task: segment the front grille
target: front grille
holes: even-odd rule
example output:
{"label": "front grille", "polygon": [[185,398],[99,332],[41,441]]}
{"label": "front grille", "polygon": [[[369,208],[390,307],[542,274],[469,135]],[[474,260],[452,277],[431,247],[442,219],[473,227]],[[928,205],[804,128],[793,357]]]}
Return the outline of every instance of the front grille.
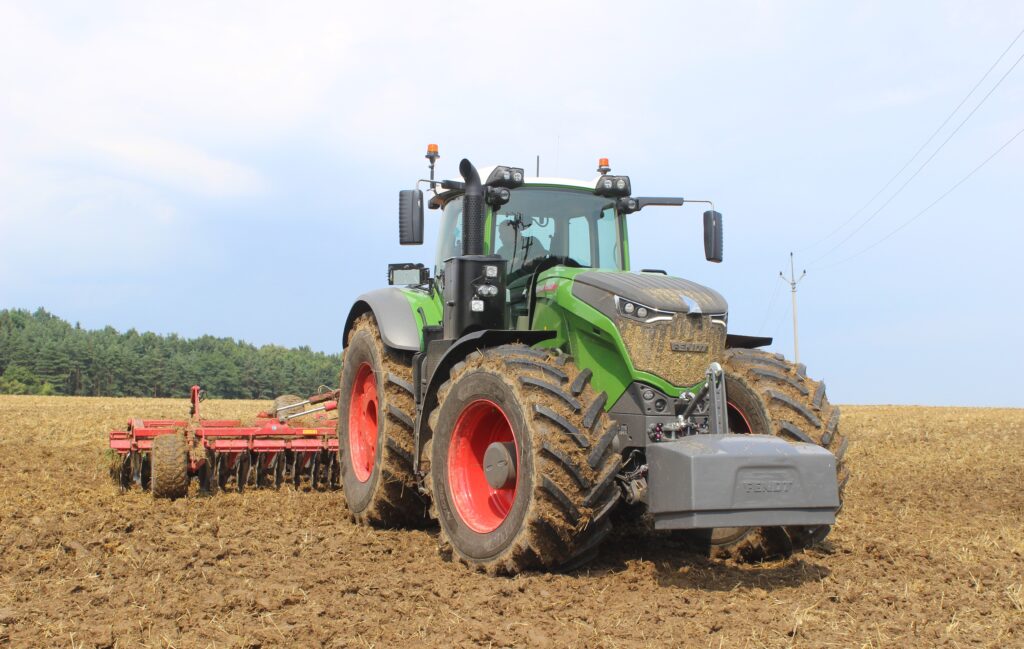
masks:
{"label": "front grille", "polygon": [[617,326],[635,369],[660,376],[675,386],[689,387],[703,380],[708,366],[712,361],[722,358],[726,339],[726,328],[719,318],[713,324],[711,315],[691,314],[675,314],[672,320],[649,323],[641,323],[622,317],[616,319]]}

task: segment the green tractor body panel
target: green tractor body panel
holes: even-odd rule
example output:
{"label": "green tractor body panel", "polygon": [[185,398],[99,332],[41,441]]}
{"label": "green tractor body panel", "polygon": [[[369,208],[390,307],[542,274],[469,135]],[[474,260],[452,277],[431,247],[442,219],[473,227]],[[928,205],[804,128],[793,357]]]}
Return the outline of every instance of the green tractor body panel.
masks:
{"label": "green tractor body panel", "polygon": [[403,287],[398,289],[407,300],[416,322],[420,340],[420,350],[424,349],[422,331],[424,326],[435,326],[441,323],[443,310],[440,295],[436,292],[431,292]]}
{"label": "green tractor body panel", "polygon": [[573,278],[588,269],[559,266],[541,275],[537,281],[535,314],[532,325],[534,329],[556,331],[557,335],[555,339],[541,343],[541,347],[558,347],[573,356],[577,364],[593,373],[592,383],[596,389],[608,393],[606,409],[610,409],[630,384],[634,382],[645,383],[672,397],[678,397],[685,391],[698,391],[701,385],[675,386],[656,374],[640,371],[635,368],[618,329],[609,317],[572,294]]}

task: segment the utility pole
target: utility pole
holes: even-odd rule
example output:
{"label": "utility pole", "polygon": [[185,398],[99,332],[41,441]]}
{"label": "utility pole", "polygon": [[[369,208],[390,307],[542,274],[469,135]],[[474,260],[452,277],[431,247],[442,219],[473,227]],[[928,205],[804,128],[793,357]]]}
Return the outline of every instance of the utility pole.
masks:
{"label": "utility pole", "polygon": [[799,282],[806,276],[806,269],[802,273],[798,279],[795,275],[793,253],[790,253],[791,271],[790,279],[787,280],[782,272],[779,273],[779,277],[790,285],[791,290],[794,345],[794,363],[799,363],[798,330],[797,303],[796,295]]}

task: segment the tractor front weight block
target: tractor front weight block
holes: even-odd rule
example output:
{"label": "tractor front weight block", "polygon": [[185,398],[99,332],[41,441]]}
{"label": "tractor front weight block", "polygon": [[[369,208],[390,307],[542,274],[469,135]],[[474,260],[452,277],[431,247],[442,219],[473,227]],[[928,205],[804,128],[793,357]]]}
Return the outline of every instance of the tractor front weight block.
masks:
{"label": "tractor front weight block", "polygon": [[649,471],[649,511],[653,515],[656,529],[697,529],[704,528],[789,525],[833,525],[839,504],[835,456],[816,444],[794,443],[769,435],[728,434],[724,435],[695,435],[676,440],[647,445]]}

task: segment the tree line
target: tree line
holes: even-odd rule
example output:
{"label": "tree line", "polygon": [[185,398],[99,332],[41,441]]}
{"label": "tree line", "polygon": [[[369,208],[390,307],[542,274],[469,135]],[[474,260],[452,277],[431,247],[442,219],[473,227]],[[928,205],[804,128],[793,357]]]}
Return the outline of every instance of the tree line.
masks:
{"label": "tree line", "polygon": [[257,347],[244,341],[208,336],[187,340],[175,334],[161,335],[131,329],[122,333],[109,326],[101,330],[85,330],[39,308],[35,312],[13,309],[0,310],[0,394],[42,394],[103,396],[188,397],[190,385],[200,384],[212,398],[265,399],[288,393],[305,395],[314,392],[321,385],[336,387],[341,365],[340,355],[313,351],[308,347],[288,348],[272,345]]}

